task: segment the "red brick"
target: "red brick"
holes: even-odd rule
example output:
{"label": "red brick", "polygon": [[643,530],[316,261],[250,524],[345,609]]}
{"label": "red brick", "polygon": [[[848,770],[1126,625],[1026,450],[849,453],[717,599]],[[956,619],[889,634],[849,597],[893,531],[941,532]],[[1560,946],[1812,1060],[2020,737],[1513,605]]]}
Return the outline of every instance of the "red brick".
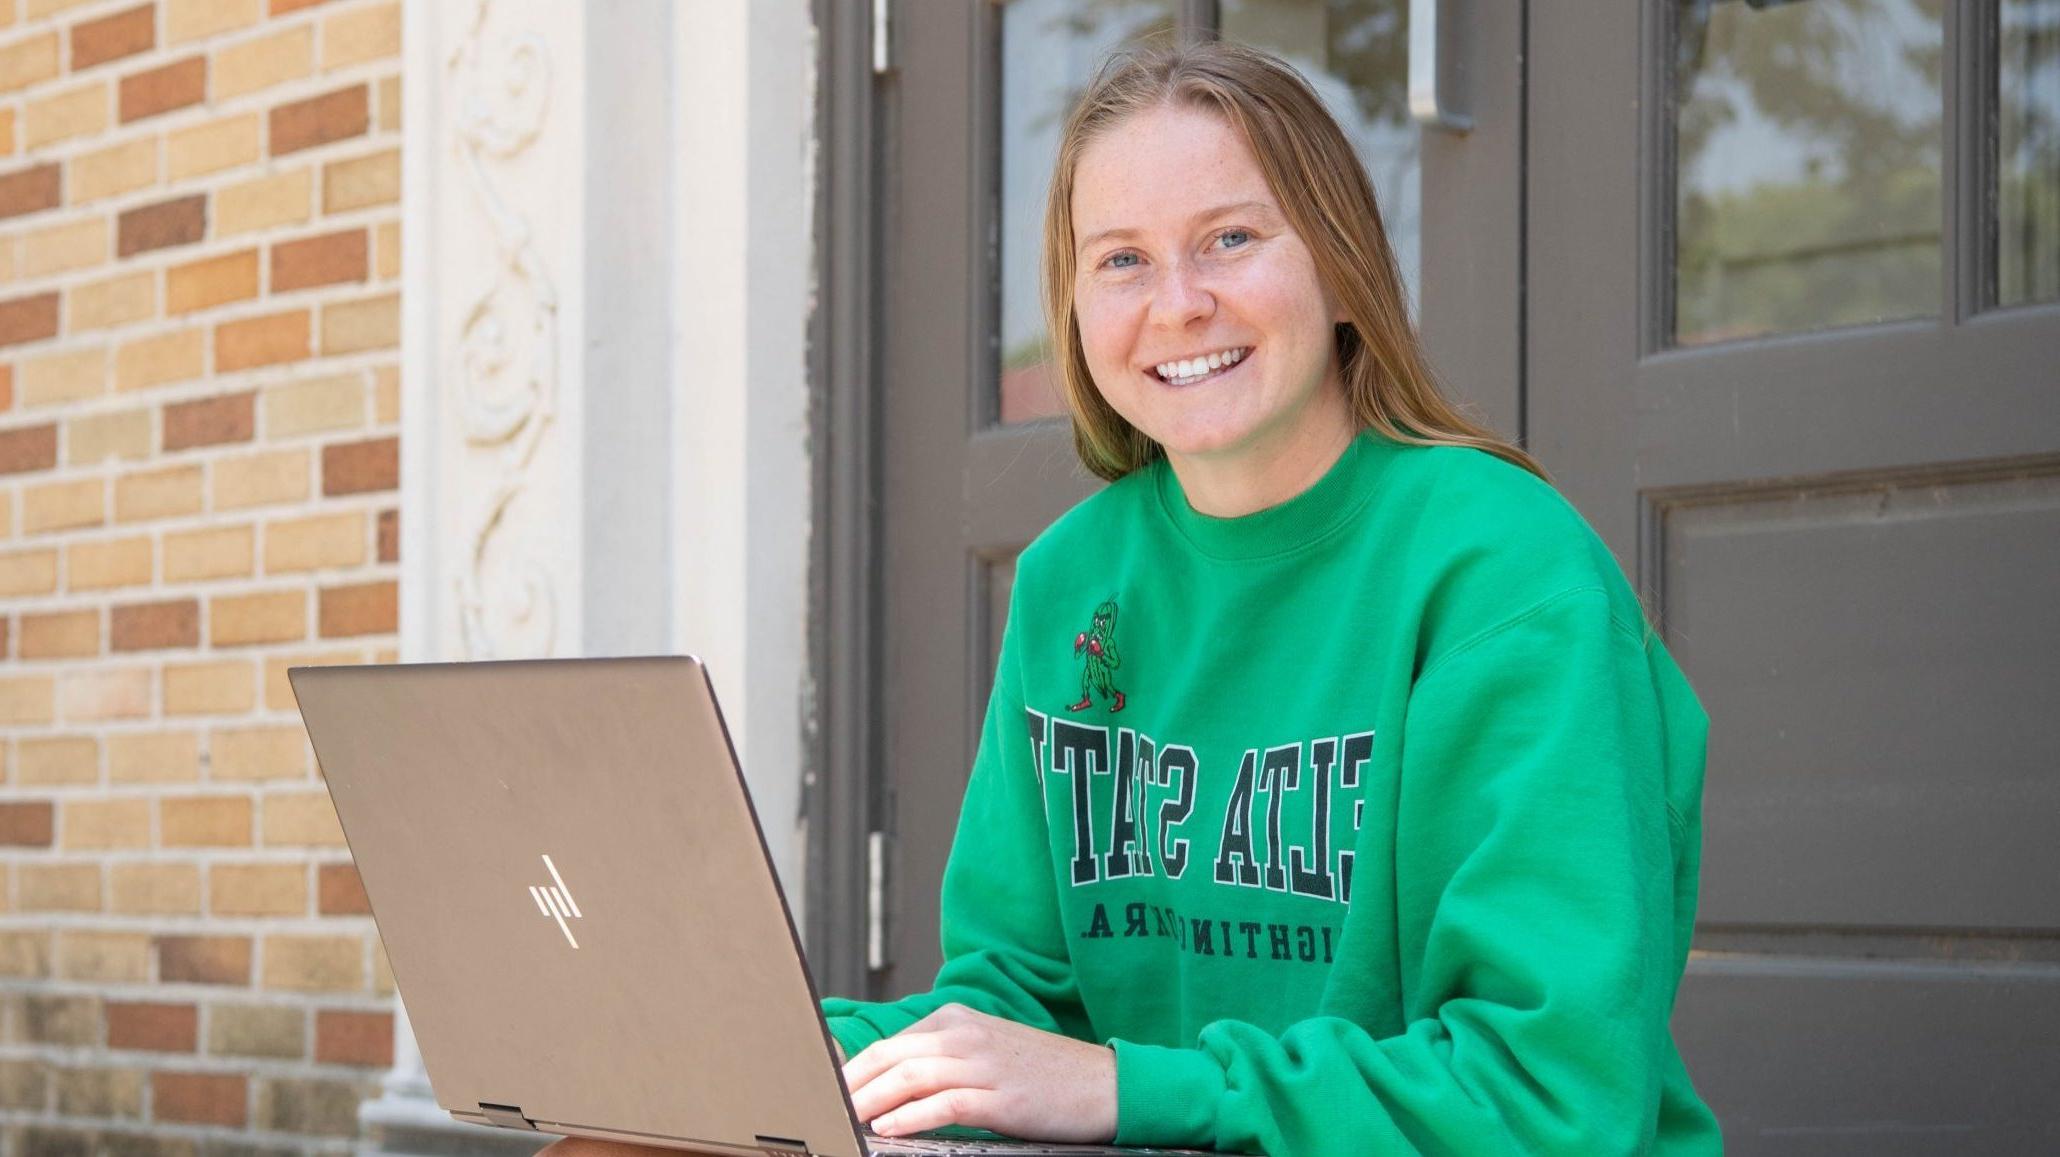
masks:
{"label": "red brick", "polygon": [[170,935],[157,937],[160,981],[167,983],[191,983],[247,985],[251,976],[252,944],[250,937],[226,936],[183,936]]}
{"label": "red brick", "polygon": [[19,170],[0,178],[0,220],[56,207],[62,200],[61,165],[51,162]]}
{"label": "red brick", "polygon": [[330,284],[366,281],[368,269],[367,229],[359,228],[273,245],[270,290],[279,292]]}
{"label": "red brick", "polygon": [[96,657],[101,651],[101,617],[97,608],[39,613],[25,612],[20,617],[19,659],[39,659],[85,657]]}
{"label": "red brick", "polygon": [[51,424],[0,431],[0,475],[13,474],[53,468],[56,462],[56,424]]}
{"label": "red brick", "polygon": [[152,1099],[155,1119],[164,1121],[243,1127],[247,1118],[248,1085],[246,1076],[238,1074],[160,1072],[152,1073]]}
{"label": "red brick", "polygon": [[364,1012],[333,1010],[319,1010],[316,1016],[315,1061],[321,1063],[390,1067],[393,1060],[393,1015],[387,1012]]}
{"label": "red brick", "polygon": [[155,46],[155,10],[153,4],[145,4],[106,17],[80,22],[71,29],[71,70],[75,72],[151,49]]}
{"label": "red brick", "polygon": [[117,251],[119,257],[128,257],[136,253],[199,242],[206,236],[207,198],[205,194],[195,194],[125,211],[118,216]]}
{"label": "red brick", "polygon": [[319,629],[324,638],[391,633],[397,631],[397,584],[391,580],[322,589],[319,594]]}
{"label": "red brick", "polygon": [[377,527],[377,561],[381,563],[392,563],[398,561],[398,532],[399,510],[386,510],[379,513]]}
{"label": "red brick", "polygon": [[273,108],[269,117],[270,155],[277,156],[364,134],[369,126],[369,99],[367,86],[362,84]]}
{"label": "red brick", "polygon": [[175,647],[194,647],[199,643],[199,612],[197,599],[185,599],[112,607],[110,623],[110,647],[116,652]]}
{"label": "red brick", "polygon": [[397,438],[390,436],[385,438],[324,446],[322,460],[323,494],[330,496],[396,489],[398,485]]}
{"label": "red brick", "polygon": [[194,1004],[140,1003],[109,1002],[106,1006],[109,1048],[170,1052],[194,1052],[197,1046],[197,1008]]}
{"label": "red brick", "polygon": [[217,326],[215,337],[215,371],[224,372],[303,359],[310,354],[310,312],[303,310],[224,322]]}
{"label": "red brick", "polygon": [[54,805],[50,801],[0,803],[0,846],[23,847],[49,847],[53,844],[54,816]]}
{"label": "red brick", "polygon": [[240,393],[204,398],[188,402],[169,404],[164,407],[163,448],[167,452],[202,446],[251,441],[254,435],[254,390]]}
{"label": "red brick", "polygon": [[59,307],[59,296],[56,291],[0,301],[0,347],[44,339],[55,335],[58,329]]}
{"label": "red brick", "polygon": [[123,77],[120,83],[118,101],[120,123],[125,123],[200,103],[206,96],[206,58],[200,54],[176,62]]}
{"label": "red brick", "polygon": [[318,873],[318,910],[320,915],[370,915],[370,908],[358,873],[353,863],[321,864]]}

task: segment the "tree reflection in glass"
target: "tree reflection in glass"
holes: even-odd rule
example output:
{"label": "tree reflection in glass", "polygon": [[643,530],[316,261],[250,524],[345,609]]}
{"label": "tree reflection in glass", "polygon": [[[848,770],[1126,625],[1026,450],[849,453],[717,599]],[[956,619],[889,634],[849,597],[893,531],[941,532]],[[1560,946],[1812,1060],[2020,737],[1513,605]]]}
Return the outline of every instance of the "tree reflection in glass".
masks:
{"label": "tree reflection in glass", "polygon": [[1935,314],[1941,299],[1941,78],[1944,0],[1677,0],[1671,105],[1676,182],[1673,344],[1686,345]]}

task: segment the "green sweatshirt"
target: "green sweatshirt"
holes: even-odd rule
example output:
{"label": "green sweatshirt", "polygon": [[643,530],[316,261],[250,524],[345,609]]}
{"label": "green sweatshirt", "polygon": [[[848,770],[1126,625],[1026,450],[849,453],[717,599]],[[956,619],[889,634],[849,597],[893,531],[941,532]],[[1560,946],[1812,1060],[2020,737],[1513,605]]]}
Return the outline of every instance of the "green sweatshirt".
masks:
{"label": "green sweatshirt", "polygon": [[1195,513],[1164,460],[1119,479],[1066,514],[1020,555],[994,686],[942,887],[942,966],[930,990],[885,1003],[824,999],[830,1031],[851,1055],[949,1002],[1115,1049],[1119,1144],[1203,1147],[1287,1157],[1340,1153],[1710,1154],[1722,1151],[1717,1121],[1695,1092],[1668,1029],[1696,910],[1707,717],[1603,542],[1550,484],[1473,448],[1405,446],[1367,430],[1310,490],[1267,510],[1228,520]]}

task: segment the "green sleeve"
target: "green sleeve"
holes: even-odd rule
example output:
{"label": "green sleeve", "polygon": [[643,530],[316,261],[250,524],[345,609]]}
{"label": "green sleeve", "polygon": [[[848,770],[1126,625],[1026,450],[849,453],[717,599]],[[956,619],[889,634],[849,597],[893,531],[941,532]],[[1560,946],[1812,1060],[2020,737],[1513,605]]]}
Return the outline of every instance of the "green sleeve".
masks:
{"label": "green sleeve", "polygon": [[930,989],[884,1003],[830,997],[820,1002],[832,1033],[849,1055],[910,1025],[947,1003],[957,1003],[1020,1023],[1080,1039],[1092,1036],[1078,993],[1060,916],[1042,791],[1015,659],[1015,615],[1012,608],[1004,634],[999,665],[942,883],[940,933],[943,963]]}
{"label": "green sleeve", "polygon": [[[1653,1141],[1669,1040],[1668,1020],[1686,949],[1673,887],[1677,845],[1697,833],[1682,827],[1669,803],[1667,751],[1692,748],[1697,791],[1708,720],[1683,683],[1668,695],[1633,625],[1616,620],[1601,588],[1567,590],[1471,638],[1434,662],[1413,687],[1405,718],[1394,846],[1397,894],[1355,896],[1352,915],[1395,922],[1404,954],[1403,1032],[1378,1039],[1347,1016],[1313,1016],[1274,1034],[1233,1019],[1205,1024],[1193,1049],[1113,1042],[1118,1057],[1119,1143],[1208,1147],[1291,1157],[1337,1151],[1341,1136],[1358,1152],[1588,1154],[1643,1152]],[[1360,856],[1390,855],[1386,832],[1361,834]]]}

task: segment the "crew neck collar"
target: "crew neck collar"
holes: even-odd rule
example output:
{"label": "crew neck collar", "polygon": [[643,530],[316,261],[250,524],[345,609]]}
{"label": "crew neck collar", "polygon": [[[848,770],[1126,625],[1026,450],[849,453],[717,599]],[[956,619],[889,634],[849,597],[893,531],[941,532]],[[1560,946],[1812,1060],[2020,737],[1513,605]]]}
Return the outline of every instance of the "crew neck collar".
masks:
{"label": "crew neck collar", "polygon": [[1218,559],[1254,559],[1287,552],[1321,539],[1354,517],[1374,492],[1369,483],[1397,444],[1370,429],[1361,429],[1322,477],[1297,495],[1271,507],[1236,517],[1216,517],[1196,511],[1190,504],[1174,470],[1163,455],[1153,462],[1156,493],[1162,510],[1178,532],[1201,553]]}

